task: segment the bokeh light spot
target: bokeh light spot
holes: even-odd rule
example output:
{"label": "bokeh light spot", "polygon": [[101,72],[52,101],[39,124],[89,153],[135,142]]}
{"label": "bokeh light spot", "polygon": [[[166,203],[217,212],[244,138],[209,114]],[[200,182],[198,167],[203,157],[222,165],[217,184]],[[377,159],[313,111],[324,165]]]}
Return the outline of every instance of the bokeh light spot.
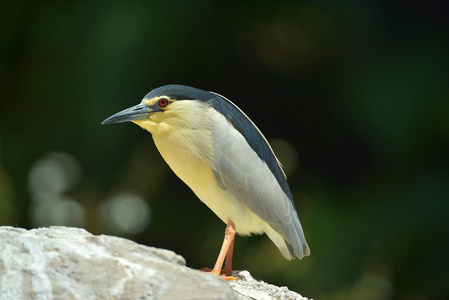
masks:
{"label": "bokeh light spot", "polygon": [[28,176],[28,182],[29,190],[34,201],[38,201],[41,199],[45,199],[50,195],[61,194],[77,185],[80,180],[81,169],[77,160],[71,155],[64,153],[50,153],[43,158],[38,160],[32,167]]}
{"label": "bokeh light spot", "polygon": [[151,209],[147,202],[140,196],[132,193],[121,193],[115,195],[110,199],[103,203],[100,209],[100,218],[102,226],[107,230],[114,233],[136,234],[141,232],[147,228],[151,220]]}
{"label": "bokeh light spot", "polygon": [[37,202],[32,210],[32,219],[34,224],[39,227],[42,227],[56,225],[61,226],[84,227],[86,217],[84,209],[80,203],[70,198],[56,198],[52,199],[48,198],[48,199]]}

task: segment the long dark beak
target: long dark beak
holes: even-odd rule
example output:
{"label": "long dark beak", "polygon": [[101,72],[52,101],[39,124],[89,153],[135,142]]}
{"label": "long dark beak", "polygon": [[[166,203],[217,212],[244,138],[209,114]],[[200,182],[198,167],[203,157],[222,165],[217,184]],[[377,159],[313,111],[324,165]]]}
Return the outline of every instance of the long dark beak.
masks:
{"label": "long dark beak", "polygon": [[151,110],[146,104],[142,103],[141,103],[137,105],[124,110],[117,113],[111,116],[102,122],[101,124],[108,124],[125,122],[144,119],[150,118],[149,117],[152,111]]}

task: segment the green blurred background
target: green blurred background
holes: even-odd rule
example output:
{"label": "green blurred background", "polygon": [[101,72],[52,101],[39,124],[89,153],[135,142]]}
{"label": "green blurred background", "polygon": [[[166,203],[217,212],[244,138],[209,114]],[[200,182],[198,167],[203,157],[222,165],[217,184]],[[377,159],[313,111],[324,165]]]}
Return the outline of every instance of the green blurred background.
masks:
{"label": "green blurred background", "polygon": [[312,254],[303,260],[286,261],[266,236],[238,237],[236,243],[234,268],[248,270],[257,278],[298,291],[306,297],[320,299],[448,299],[449,289],[449,38],[449,18],[444,1],[197,1],[15,1],[1,2],[0,107],[0,224],[30,228],[54,225],[79,226],[92,232],[123,236],[144,244],[173,250],[187,258],[188,267],[199,268],[213,265],[221,244],[225,225],[170,171],[157,152],[149,134],[132,124],[100,126],[101,121],[120,110],[136,104],[153,88],[170,83],[186,84],[225,95],[245,111],[269,139],[285,168]]}

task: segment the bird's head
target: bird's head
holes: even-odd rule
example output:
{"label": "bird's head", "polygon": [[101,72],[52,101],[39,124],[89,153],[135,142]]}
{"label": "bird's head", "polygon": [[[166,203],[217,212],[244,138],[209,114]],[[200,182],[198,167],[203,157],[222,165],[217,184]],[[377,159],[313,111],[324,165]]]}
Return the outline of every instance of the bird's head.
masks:
{"label": "bird's head", "polygon": [[213,94],[202,90],[186,86],[178,85],[166,85],[153,90],[144,97],[140,104],[134,106],[119,112],[104,120],[101,124],[106,124],[126,122],[132,122],[147,130],[153,134],[161,134],[182,127],[191,127],[201,122],[206,110],[209,109]]}

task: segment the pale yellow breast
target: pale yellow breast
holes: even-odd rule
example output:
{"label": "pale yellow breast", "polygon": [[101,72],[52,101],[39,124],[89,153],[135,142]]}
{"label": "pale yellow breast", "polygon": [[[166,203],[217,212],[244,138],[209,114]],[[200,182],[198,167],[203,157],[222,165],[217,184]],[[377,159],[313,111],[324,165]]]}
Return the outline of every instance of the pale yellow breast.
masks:
{"label": "pale yellow breast", "polygon": [[210,166],[210,160],[214,158],[205,153],[204,147],[203,147],[197,143],[208,143],[206,136],[200,142],[195,136],[194,130],[181,130],[165,135],[154,135],[153,138],[156,146],[164,159],[177,176],[189,186],[196,193],[200,191],[204,191],[209,190],[211,184],[213,184],[214,175]]}
{"label": "pale yellow breast", "polygon": [[232,195],[218,184],[212,169],[207,160],[200,154],[203,150],[192,147],[193,143],[187,146],[177,142],[186,137],[187,132],[177,132],[183,135],[183,138],[176,135],[153,136],[155,143],[163,158],[178,177],[189,186],[199,199],[204,203],[225,223],[230,219],[236,224],[237,231],[241,234],[248,234],[251,232],[261,232],[263,226],[256,225],[260,219],[253,214]]}

